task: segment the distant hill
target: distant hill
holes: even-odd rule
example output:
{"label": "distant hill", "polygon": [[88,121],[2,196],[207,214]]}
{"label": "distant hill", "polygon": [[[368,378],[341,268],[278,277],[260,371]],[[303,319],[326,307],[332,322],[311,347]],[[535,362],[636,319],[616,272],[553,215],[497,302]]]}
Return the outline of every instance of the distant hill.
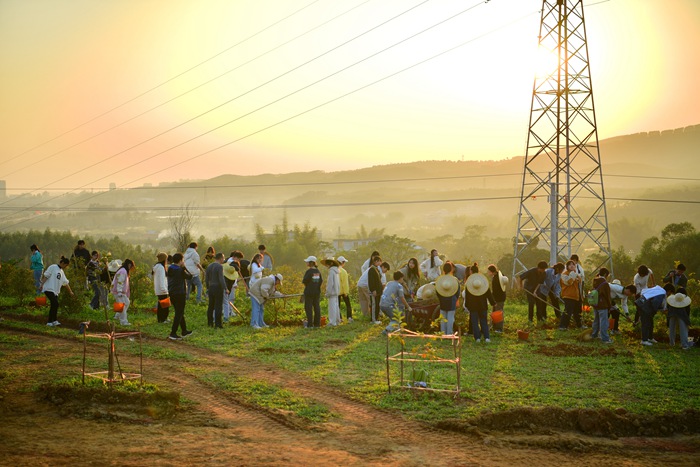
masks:
{"label": "distant hill", "polygon": [[[497,161],[442,161],[438,160],[374,166],[355,170],[332,172],[318,171],[248,176],[222,175],[208,180],[174,182],[147,189],[118,190],[101,195],[96,208],[127,205],[145,209],[162,206],[179,206],[189,203],[200,209],[199,233],[211,237],[223,235],[252,237],[256,223],[268,230],[281,221],[282,209],[269,206],[286,207],[290,222],[300,224],[307,222],[320,228],[325,238],[354,236],[362,224],[418,239],[434,237],[443,233],[453,233],[469,224],[487,225],[493,236],[511,237],[514,233],[518,206],[517,200],[410,203],[418,201],[459,200],[504,196],[519,197],[524,160],[521,156]],[[671,222],[700,222],[700,205],[617,201],[611,198],[700,199],[700,182],[657,178],[635,178],[646,176],[700,178],[700,124],[674,130],[640,133],[600,140],[600,148],[613,244],[623,244],[628,248],[637,248],[642,240]],[[96,235],[111,235],[115,225],[123,225],[122,217],[128,217],[130,230],[136,235],[145,229],[154,233],[166,229],[169,212],[156,211],[152,213],[121,215],[95,213],[91,216],[71,215],[52,218],[53,228],[73,228]],[[353,203],[389,203],[398,201],[409,203],[347,206],[305,207],[310,205]],[[43,229],[47,220],[41,219],[23,226]],[[139,227],[142,217],[149,220],[149,227]],[[86,193],[69,196],[76,201]],[[438,180],[418,180],[438,177],[446,177]]]}

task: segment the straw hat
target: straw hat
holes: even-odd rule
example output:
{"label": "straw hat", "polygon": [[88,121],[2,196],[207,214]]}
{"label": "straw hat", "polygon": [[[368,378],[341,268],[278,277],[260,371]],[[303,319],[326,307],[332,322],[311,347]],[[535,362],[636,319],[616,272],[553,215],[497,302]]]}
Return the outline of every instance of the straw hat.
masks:
{"label": "straw hat", "polygon": [[501,288],[505,290],[507,288],[509,281],[508,277],[503,275],[499,269],[498,273],[499,281]]}
{"label": "straw hat", "polygon": [[117,259],[110,261],[108,264],[108,271],[112,273],[113,273],[117,272],[122,265],[122,261],[118,259]]}
{"label": "straw hat", "polygon": [[435,299],[436,295],[435,283],[429,283],[420,287],[418,291],[420,295],[422,300],[426,300]]}
{"label": "straw hat", "polygon": [[327,258],[323,260],[321,260],[321,264],[322,264],[325,266],[331,267],[332,266],[336,266],[336,267],[340,265],[339,261],[333,258]]}
{"label": "straw hat", "polygon": [[691,304],[691,298],[681,293],[677,293],[671,296],[667,300],[667,304],[672,307],[677,308],[685,308]]}
{"label": "straw hat", "polygon": [[472,273],[468,278],[466,282],[466,288],[471,294],[475,296],[479,296],[484,295],[488,291],[489,287],[489,282],[487,278],[483,274],[479,273]]}
{"label": "straw hat", "polygon": [[310,255],[303,261],[306,263],[312,262],[316,263],[317,261],[317,257],[312,255]]}
{"label": "straw hat", "polygon": [[237,280],[239,278],[239,274],[235,267],[232,263],[224,263],[223,266],[223,273],[226,278],[233,281]]}
{"label": "straw hat", "polygon": [[450,297],[456,293],[459,288],[458,279],[454,276],[445,274],[437,278],[435,282],[435,289],[438,294],[443,297]]}

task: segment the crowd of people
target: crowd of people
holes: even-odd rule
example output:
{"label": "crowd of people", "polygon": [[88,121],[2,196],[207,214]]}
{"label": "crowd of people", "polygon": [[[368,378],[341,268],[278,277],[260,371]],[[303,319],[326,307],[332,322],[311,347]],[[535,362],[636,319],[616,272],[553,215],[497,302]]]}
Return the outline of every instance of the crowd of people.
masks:
{"label": "crowd of people", "polygon": [[[640,344],[650,346],[656,343],[653,337],[654,317],[660,310],[667,314],[670,342],[674,344],[677,327],[682,348],[689,349],[690,301],[686,289],[688,279],[683,264],[679,264],[662,278],[663,286],[656,284],[653,273],[646,265],[641,265],[628,286],[616,279],[609,282],[610,271],[601,267],[588,285],[584,270],[577,255],[572,255],[567,262],[550,265],[544,261],[516,276],[516,286],[522,288],[527,298],[529,323],[546,323],[548,307],[553,310],[559,330],[586,329],[581,317],[585,309],[593,312],[593,322],[589,336],[607,344],[613,343],[612,335],[619,334],[620,316],[640,326]],[[376,250],[363,263],[357,285],[360,312],[373,324],[381,324],[382,313],[390,321],[383,332],[387,333],[399,327],[401,320],[410,324],[419,319],[436,319],[427,310],[439,311],[440,331],[446,335],[454,334],[455,313],[461,308],[467,315],[467,332],[478,342],[490,343],[491,332],[500,333],[504,331],[506,292],[509,281],[493,263],[482,274],[477,263],[468,266],[454,263],[441,257],[434,248],[423,262],[411,258],[387,279],[391,267]],[[227,257],[210,246],[202,259],[198,253],[198,244],[192,241],[184,253],[158,253],[151,272],[156,299],[156,314],[158,323],[171,323],[170,339],[179,340],[192,334],[185,321],[185,307],[191,293],[198,304],[207,299],[207,325],[219,330],[239,312],[234,303],[238,289],[242,289],[250,301],[250,326],[256,330],[268,327],[264,319],[264,305],[271,300],[290,297],[279,292],[284,277],[273,272],[274,260],[264,245],[259,245],[257,252],[249,262],[239,250],[232,251]],[[58,296],[63,287],[73,294],[63,270],[70,265],[85,267],[87,285],[94,292],[90,305],[93,310],[108,304],[108,290],[114,298],[114,320],[122,326],[129,326],[128,313],[131,302],[130,274],[136,265],[131,259],[113,260],[104,265],[98,251],[88,252],[84,240],[79,240],[70,259],[64,257],[44,270],[43,257],[37,245],[31,245],[30,265],[37,294],[44,293],[50,303],[47,326],[57,326]],[[353,322],[349,275],[345,268],[346,257],[319,259],[311,254],[303,260],[307,268],[302,278],[303,293],[299,295],[304,304],[306,319],[303,325],[309,329],[340,325],[344,320],[340,309],[344,305],[346,322]],[[321,297],[327,298],[327,319],[322,316]],[[634,319],[630,317],[629,299],[635,303]],[[319,269],[319,264],[328,270],[323,275]],[[170,321],[170,307],[175,309]]]}

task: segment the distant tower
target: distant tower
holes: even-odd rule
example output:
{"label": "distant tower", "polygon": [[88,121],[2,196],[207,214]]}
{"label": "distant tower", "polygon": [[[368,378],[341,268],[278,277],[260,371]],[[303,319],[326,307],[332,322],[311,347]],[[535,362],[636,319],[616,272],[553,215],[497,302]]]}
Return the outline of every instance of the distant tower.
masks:
{"label": "distant tower", "polygon": [[534,79],[530,117],[514,252],[513,275],[529,267],[534,267],[533,261],[546,258],[530,258],[527,252],[535,246],[545,247],[550,251],[549,264],[569,258],[574,252],[580,256],[601,255],[600,266],[607,263],[612,272],[611,253],[592,86],[582,0],[543,0],[542,5],[539,40],[540,52],[553,56],[553,69]]}

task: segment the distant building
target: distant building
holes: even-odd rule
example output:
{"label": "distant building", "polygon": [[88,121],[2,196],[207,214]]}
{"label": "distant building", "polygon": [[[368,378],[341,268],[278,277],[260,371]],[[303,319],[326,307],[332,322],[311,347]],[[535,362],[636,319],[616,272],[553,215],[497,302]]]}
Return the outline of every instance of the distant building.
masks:
{"label": "distant building", "polygon": [[5,198],[6,196],[6,181],[4,180],[0,180],[0,198]]}
{"label": "distant building", "polygon": [[354,250],[360,247],[365,246],[377,240],[376,238],[370,238],[360,239],[356,238],[354,239],[335,239],[332,241],[333,247],[336,251],[349,251]]}
{"label": "distant building", "polygon": [[112,182],[109,185],[109,191],[113,191],[116,190],[116,183]]}

